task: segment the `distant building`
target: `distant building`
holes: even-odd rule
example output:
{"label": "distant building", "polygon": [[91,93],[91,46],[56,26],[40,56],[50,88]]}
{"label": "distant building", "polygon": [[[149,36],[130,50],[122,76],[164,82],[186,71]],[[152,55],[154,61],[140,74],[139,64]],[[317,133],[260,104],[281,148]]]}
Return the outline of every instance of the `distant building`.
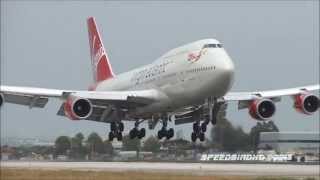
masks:
{"label": "distant building", "polygon": [[272,149],[278,152],[279,153],[285,153],[289,152],[294,153],[301,153],[305,154],[309,153],[312,154],[319,155],[320,143],[320,136],[319,132],[260,132],[259,146],[257,146],[261,149]]}
{"label": "distant building", "polygon": [[1,161],[12,160],[10,159],[15,159],[16,157],[15,158],[17,151],[16,153],[16,149],[8,146],[2,146],[1,148],[1,152],[0,157]]}
{"label": "distant building", "polygon": [[11,153],[1,153],[1,161],[6,161],[10,159]]}
{"label": "distant building", "polygon": [[114,142],[110,142],[112,143],[112,148],[113,146],[114,150],[116,150],[120,151],[122,149],[123,145],[124,144],[120,141],[112,141]]}
{"label": "distant building", "polygon": [[68,156],[64,155],[58,155],[56,159],[56,160],[61,161],[67,161],[68,160]]}
{"label": "distant building", "polygon": [[48,140],[36,138],[32,138],[14,137],[3,137],[5,138],[1,138],[1,141],[2,145],[7,145],[12,147],[25,146],[53,146],[55,142]]}

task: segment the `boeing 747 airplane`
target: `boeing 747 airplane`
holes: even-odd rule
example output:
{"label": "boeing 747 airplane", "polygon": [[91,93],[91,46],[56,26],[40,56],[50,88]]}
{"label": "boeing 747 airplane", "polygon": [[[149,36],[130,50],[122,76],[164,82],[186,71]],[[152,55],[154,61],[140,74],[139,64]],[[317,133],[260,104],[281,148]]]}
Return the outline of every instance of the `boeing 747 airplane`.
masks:
{"label": "boeing 747 airplane", "polygon": [[122,133],[124,129],[124,121],[135,121],[135,127],[130,130],[130,138],[144,138],[146,129],[138,127],[141,122],[148,121],[149,128],[153,129],[158,122],[162,124],[162,128],[158,132],[158,138],[171,139],[174,135],[174,128],[167,129],[167,121],[173,121],[177,124],[193,123],[193,131],[190,138],[193,142],[197,140],[204,141],[207,127],[210,121],[213,125],[217,123],[217,113],[230,101],[238,101],[238,109],[248,109],[249,114],[256,120],[263,121],[270,119],[275,113],[276,109],[275,103],[280,101],[282,96],[292,96],[294,108],[307,115],[311,115],[319,109],[319,97],[312,94],[311,91],[319,90],[319,84],[307,86],[276,90],[245,92],[228,92],[233,84],[235,67],[231,59],[219,41],[215,39],[206,39],[197,41],[171,50],[150,64],[141,67],[118,75],[114,74],[95,22],[95,18],[91,17],[87,20],[90,50],[94,81],[87,91],[77,90],[63,90],[28,87],[6,86],[0,85],[0,106],[5,102],[39,108],[44,108],[50,98],[59,98],[62,102],[57,115],[65,116],[72,120],[86,120],[106,123],[110,123],[109,140],[117,139],[122,141]]}

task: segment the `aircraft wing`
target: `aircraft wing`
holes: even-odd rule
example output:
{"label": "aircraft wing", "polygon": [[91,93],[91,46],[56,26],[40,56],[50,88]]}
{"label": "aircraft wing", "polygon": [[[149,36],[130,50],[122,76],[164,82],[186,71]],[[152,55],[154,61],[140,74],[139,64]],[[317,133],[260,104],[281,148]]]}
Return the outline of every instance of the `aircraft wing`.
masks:
{"label": "aircraft wing", "polygon": [[[159,95],[158,91],[152,89],[148,90],[134,91],[83,91],[65,90],[51,89],[28,87],[4,86],[0,86],[0,93],[4,102],[28,106],[30,108],[36,107],[39,108],[44,108],[50,98],[54,98],[59,99],[66,102],[69,97],[83,98],[89,100],[93,107],[93,112],[91,116],[86,120],[105,121],[101,119],[96,119],[101,117],[104,112],[108,107],[115,106],[125,108],[131,105],[140,106],[144,106],[153,102],[157,101],[158,95]],[[59,111],[58,110],[58,115],[65,115],[62,108],[64,104],[62,104]]]}
{"label": "aircraft wing", "polygon": [[182,113],[175,114],[175,123],[176,125],[194,122],[196,120],[192,117],[198,117],[197,112],[199,110],[205,112],[205,114],[209,115],[210,120],[214,120],[216,122],[215,118],[218,113],[223,112],[221,109],[226,109],[226,106],[229,101],[238,101],[238,109],[244,109],[249,107],[252,101],[262,99],[268,99],[276,102],[280,101],[282,96],[293,96],[301,94],[308,94],[312,91],[319,90],[320,87],[318,83],[317,85],[312,85],[292,88],[286,89],[271,90],[263,91],[241,92],[232,92],[228,93],[224,96],[218,99],[217,104],[213,107],[212,112],[212,116],[207,105],[210,103],[206,102],[197,108],[180,110]]}
{"label": "aircraft wing", "polygon": [[263,91],[243,92],[232,92],[228,93],[223,97],[219,100],[224,101],[238,101],[239,103],[239,109],[245,108],[245,106],[246,102],[262,98],[267,98],[272,100],[276,102],[281,100],[282,95],[283,96],[292,96],[311,91],[319,90],[320,87],[318,83],[315,85],[304,86],[298,87],[285,89],[271,90]]}
{"label": "aircraft wing", "polygon": [[31,108],[35,107],[40,108],[44,108],[48,101],[49,96],[50,97],[57,98],[62,98],[62,96],[65,91],[63,90],[50,89],[38,88],[25,87],[7,86],[0,86],[0,93],[3,97],[3,101],[7,103],[10,103],[23,105],[28,106]]}

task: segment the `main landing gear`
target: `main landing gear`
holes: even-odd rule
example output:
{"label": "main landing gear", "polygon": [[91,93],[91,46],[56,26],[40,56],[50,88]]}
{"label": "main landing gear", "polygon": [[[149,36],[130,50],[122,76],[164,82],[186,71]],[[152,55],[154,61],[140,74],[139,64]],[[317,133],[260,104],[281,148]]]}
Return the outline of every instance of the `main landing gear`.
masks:
{"label": "main landing gear", "polygon": [[163,139],[161,138],[166,137],[167,141],[168,140],[174,136],[174,129],[172,128],[171,127],[168,131],[167,128],[167,121],[168,121],[167,119],[163,119],[162,122],[162,126],[161,130],[158,131],[158,139]]}
{"label": "main landing gear", "polygon": [[109,141],[113,141],[114,138],[117,138],[118,141],[122,141],[123,136],[122,135],[123,129],[124,131],[124,126],[123,122],[119,121],[121,122],[111,122],[110,126],[110,130],[111,130],[109,133]]}
{"label": "main landing gear", "polygon": [[133,139],[137,137],[138,139],[142,139],[144,136],[145,138],[146,132],[145,128],[141,128],[140,131],[138,128],[140,123],[144,121],[139,121],[138,119],[135,123],[135,127],[131,130],[130,129],[129,135],[130,139]]}
{"label": "main landing gear", "polygon": [[[202,109],[201,109],[193,114],[193,119],[197,120],[196,121],[193,125],[193,131],[191,135],[191,139],[193,143],[194,142],[199,138],[199,139],[202,143],[205,139],[205,133],[207,129],[207,126],[211,121],[212,125],[216,125],[217,121],[217,116],[224,104],[224,102],[218,102],[216,98],[212,97],[209,97],[207,100],[207,106]],[[203,119],[205,120],[201,123],[200,120]]]}
{"label": "main landing gear", "polygon": [[195,142],[198,137],[200,141],[203,142],[205,139],[205,133],[207,129],[207,125],[209,124],[209,120],[206,120],[201,124],[199,120],[197,122],[193,123],[193,132],[191,134],[191,138],[192,142]]}

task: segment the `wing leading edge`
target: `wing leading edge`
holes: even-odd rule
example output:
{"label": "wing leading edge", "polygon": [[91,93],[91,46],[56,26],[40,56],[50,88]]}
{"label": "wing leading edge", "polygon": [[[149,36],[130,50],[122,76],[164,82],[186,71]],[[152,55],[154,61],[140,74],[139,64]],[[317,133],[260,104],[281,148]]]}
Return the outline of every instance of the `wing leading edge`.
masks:
{"label": "wing leading edge", "polygon": [[299,112],[304,114],[311,115],[319,109],[320,103],[319,96],[313,95],[311,91],[319,90],[319,84],[315,84],[317,85],[312,85],[293,88],[286,89],[272,90],[265,91],[243,92],[230,92],[220,99],[221,102],[234,101],[238,101],[238,109],[243,109],[248,108],[250,114],[254,119],[261,120],[267,120],[271,118],[274,114],[276,110],[275,102],[279,102],[282,96],[291,96],[294,101],[293,107]]}
{"label": "wing leading edge", "polygon": [[134,91],[83,91],[65,90],[51,89],[28,87],[4,86],[0,86],[0,92],[3,102],[29,106],[31,108],[36,107],[40,108],[44,108],[47,103],[49,98],[55,98],[63,100],[67,100],[70,96],[89,99],[94,106],[96,103],[105,104],[124,104],[128,103],[147,104],[151,103],[157,100],[158,95],[158,91],[152,89],[148,90]]}
{"label": "wing leading edge", "polygon": [[314,85],[304,86],[298,87],[285,89],[273,90],[262,91],[244,92],[233,92],[227,93],[223,98],[222,96],[221,100],[226,101],[238,101],[253,100],[261,98],[275,98],[283,96],[290,96],[299,94],[311,91],[319,90],[320,87],[319,84]]}

